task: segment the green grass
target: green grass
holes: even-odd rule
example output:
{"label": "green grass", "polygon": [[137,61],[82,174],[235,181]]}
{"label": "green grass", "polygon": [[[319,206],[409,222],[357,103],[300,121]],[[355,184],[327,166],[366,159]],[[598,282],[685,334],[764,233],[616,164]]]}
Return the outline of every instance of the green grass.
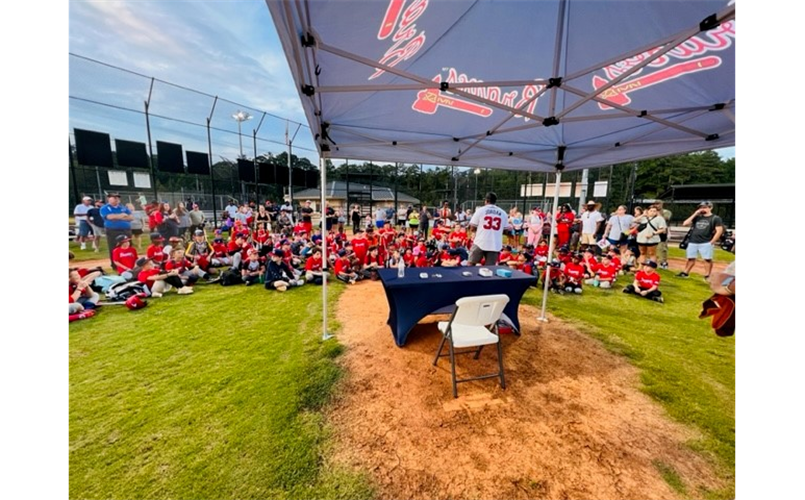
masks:
{"label": "green grass", "polygon": [[[80,244],[73,241],[69,241],[69,251],[73,253],[74,257],[70,262],[80,262],[101,259],[106,259],[108,262],[109,256],[108,245],[104,236],[99,242],[99,252],[94,252],[91,241],[87,243],[87,250],[80,250]],[[143,252],[137,252],[140,253],[145,253],[147,237],[144,240]]]}
{"label": "green grass", "polygon": [[[671,271],[661,271],[662,280],[660,286],[666,301],[662,304],[620,292],[631,278],[621,277],[613,290],[586,287],[582,296],[551,294],[548,299],[548,311],[585,333],[601,340],[609,350],[625,357],[641,371],[642,390],[660,403],[672,418],[699,431],[701,438],[689,443],[690,447],[708,458],[729,487],[722,491],[699,492],[705,498],[735,498],[735,337],[718,338],[711,328],[709,319],[698,319],[702,302],[711,295],[709,287],[699,274],[687,279],[675,278]],[[542,290],[528,292],[522,301],[541,308]],[[659,469],[672,487],[678,490],[672,471]]]}
{"label": "green grass", "polygon": [[[369,498],[374,495],[366,475],[330,467],[326,459],[331,440],[320,409],[326,404],[342,372],[333,361],[344,349],[335,339],[321,342],[321,287],[308,286],[281,294],[258,287],[201,285],[192,296],[178,296],[171,292],[161,299],[150,299],[147,309],[132,312],[121,306],[104,306],[96,317],[70,324],[70,437],[69,460],[71,498],[180,498]],[[331,287],[330,300],[334,306],[341,287]]]}
{"label": "green grass", "polygon": [[[735,254],[723,250],[719,248],[715,248],[714,259],[715,262],[731,262],[735,260]],[[686,259],[686,251],[682,249],[678,248],[678,244],[672,242],[669,246],[669,257],[672,258]],[[696,269],[700,269],[703,264],[702,263],[701,257],[699,257]]]}

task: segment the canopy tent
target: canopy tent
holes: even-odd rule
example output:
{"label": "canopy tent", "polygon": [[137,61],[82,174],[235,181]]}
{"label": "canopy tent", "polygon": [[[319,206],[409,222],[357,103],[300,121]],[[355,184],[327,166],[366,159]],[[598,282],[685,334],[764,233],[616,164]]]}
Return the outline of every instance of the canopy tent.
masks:
{"label": "canopy tent", "polygon": [[735,1],[683,0],[622,1],[562,0],[513,1],[401,0],[365,1],[317,0],[267,1],[321,157],[536,171],[556,171],[558,184],[563,170],[575,170],[735,145]]}

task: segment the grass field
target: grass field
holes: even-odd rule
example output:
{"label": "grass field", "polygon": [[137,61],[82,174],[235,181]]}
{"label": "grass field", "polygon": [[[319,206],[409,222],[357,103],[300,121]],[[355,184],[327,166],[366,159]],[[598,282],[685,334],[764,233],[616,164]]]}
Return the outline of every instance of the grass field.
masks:
{"label": "grass field", "polygon": [[[333,360],[343,351],[337,339],[321,342],[321,287],[308,286],[281,294],[257,287],[200,285],[194,295],[151,299],[146,310],[130,311],[121,306],[105,306],[95,318],[70,324],[70,498],[373,498],[374,492],[367,473],[334,469],[327,460],[331,431],[321,413],[342,374]],[[641,370],[642,390],[661,403],[673,418],[700,431],[701,437],[688,445],[710,459],[729,486],[723,491],[685,491],[669,464],[657,464],[658,471],[684,496],[702,498],[734,498],[735,468],[735,338],[716,338],[707,321],[698,319],[702,301],[711,295],[702,277],[675,278],[672,271],[661,271],[665,305],[622,294],[620,288],[608,291],[587,287],[582,297],[550,295],[548,311],[604,343],[611,350],[622,355]],[[541,291],[528,291],[523,302],[540,307]],[[331,311],[342,285],[330,287]]]}
{"label": "grass field", "polygon": [[[343,348],[334,340],[321,343],[321,287],[308,286],[283,294],[256,287],[205,285],[190,296],[167,295],[160,299],[151,299],[147,308],[132,312],[121,306],[105,306],[95,318],[70,324],[70,498],[368,498],[373,495],[366,478],[346,471],[332,470],[326,464],[329,431],[320,411],[341,373],[333,361]],[[339,287],[333,285],[330,299],[336,301]]]}
{"label": "grass field", "polygon": [[[662,277],[660,288],[665,298],[664,305],[620,292],[626,282],[622,276],[614,290],[586,287],[582,296],[551,294],[548,299],[548,311],[581,331],[601,340],[608,349],[624,356],[641,371],[642,390],[661,403],[673,419],[698,429],[702,437],[688,445],[711,459],[724,480],[733,486],[724,491],[700,492],[679,492],[687,496],[724,499],[735,497],[735,337],[719,338],[712,331],[709,319],[698,319],[702,302],[711,295],[709,287],[701,277],[694,275],[687,279],[676,278],[673,271],[659,271]],[[542,292],[529,292],[523,301],[541,308]]]}

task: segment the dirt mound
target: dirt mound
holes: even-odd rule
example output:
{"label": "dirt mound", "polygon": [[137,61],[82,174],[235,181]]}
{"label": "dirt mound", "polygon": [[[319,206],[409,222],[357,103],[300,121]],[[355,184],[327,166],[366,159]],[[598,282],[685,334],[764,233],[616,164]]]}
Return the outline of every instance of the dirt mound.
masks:
{"label": "dirt mound", "polygon": [[[441,337],[434,323],[416,325],[403,349],[395,346],[387,321],[388,305],[381,284],[368,282],[349,287],[341,297],[336,315],[342,326],[339,338],[348,348],[341,361],[349,372],[329,415],[337,434],[336,461],[370,472],[378,485],[380,498],[412,499],[485,498],[613,498],[656,499],[682,498],[662,478],[658,468],[673,469],[681,478],[688,492],[719,486],[707,464],[683,445],[695,436],[689,430],[671,421],[657,404],[638,391],[638,373],[631,365],[611,354],[597,342],[551,318],[549,323],[537,322],[538,311],[525,305],[520,310],[523,336],[502,336],[507,386],[503,391],[496,378],[459,384],[459,399],[452,398],[449,359],[441,358],[437,368],[431,364]],[[497,362],[495,349],[485,349],[478,361],[468,355],[458,356],[458,374],[494,372]]]}

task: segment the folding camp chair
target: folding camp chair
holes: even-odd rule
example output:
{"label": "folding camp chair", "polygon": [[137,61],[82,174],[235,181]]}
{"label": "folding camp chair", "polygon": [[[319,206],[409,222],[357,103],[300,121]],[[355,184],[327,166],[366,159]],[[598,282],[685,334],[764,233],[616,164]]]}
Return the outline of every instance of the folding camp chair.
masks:
{"label": "folding camp chair", "polygon": [[[501,346],[498,331],[497,324],[509,299],[508,295],[498,294],[460,298],[456,302],[456,308],[448,322],[439,322],[438,327],[443,336],[433,363],[436,367],[439,357],[450,355],[453,395],[457,399],[457,383],[496,377],[500,378],[501,387],[505,389],[505,382]],[[456,379],[455,355],[475,352],[474,360],[478,358],[484,345],[497,344],[499,367],[499,372],[468,378]],[[455,349],[477,346],[477,350],[455,352]],[[449,341],[449,354],[442,354],[443,345]]]}

